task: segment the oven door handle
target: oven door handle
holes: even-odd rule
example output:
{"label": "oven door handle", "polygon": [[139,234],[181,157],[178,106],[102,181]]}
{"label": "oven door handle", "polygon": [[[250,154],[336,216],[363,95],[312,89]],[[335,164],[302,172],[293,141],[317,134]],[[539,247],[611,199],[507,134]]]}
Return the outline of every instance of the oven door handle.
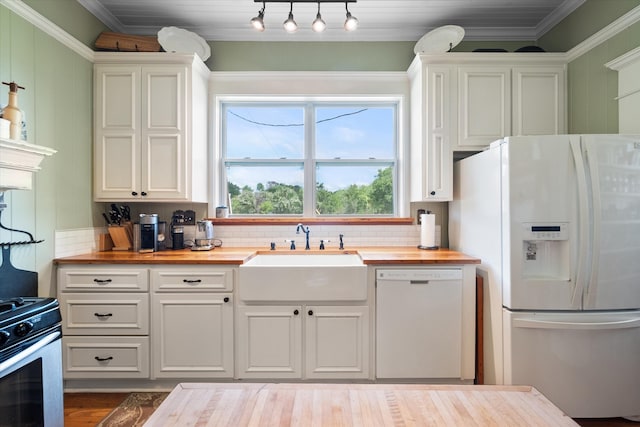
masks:
{"label": "oven door handle", "polygon": [[51,333],[50,333],[23,351],[10,358],[5,361],[0,363],[0,377],[2,377],[3,372],[8,368],[15,365],[20,363],[43,348],[61,337],[61,331],[56,331]]}

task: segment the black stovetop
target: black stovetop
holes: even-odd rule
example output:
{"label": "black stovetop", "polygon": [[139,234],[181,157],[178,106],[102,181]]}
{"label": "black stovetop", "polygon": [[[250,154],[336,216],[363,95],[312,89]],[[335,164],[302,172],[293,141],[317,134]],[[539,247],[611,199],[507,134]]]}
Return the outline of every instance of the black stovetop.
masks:
{"label": "black stovetop", "polygon": [[54,298],[21,297],[0,299],[0,362],[12,354],[25,343],[35,340],[53,330],[60,330],[61,316],[58,301]]}

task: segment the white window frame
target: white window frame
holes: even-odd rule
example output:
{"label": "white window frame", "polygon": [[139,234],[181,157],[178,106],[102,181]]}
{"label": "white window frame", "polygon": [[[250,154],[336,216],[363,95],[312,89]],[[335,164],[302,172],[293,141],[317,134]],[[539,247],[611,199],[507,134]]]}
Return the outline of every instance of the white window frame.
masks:
{"label": "white window frame", "polygon": [[[218,176],[220,193],[224,195],[227,191],[228,182],[225,170],[228,161],[240,165],[271,165],[302,164],[304,173],[303,186],[304,192],[302,217],[332,217],[336,216],[355,217],[394,217],[398,211],[397,200],[398,184],[397,170],[398,146],[398,110],[399,106],[397,101],[359,102],[354,98],[348,97],[341,102],[332,97],[328,102],[320,98],[311,101],[307,99],[301,100],[294,99],[278,102],[265,102],[263,98],[258,102],[222,102],[220,106],[221,115],[225,113],[224,105],[268,106],[296,107],[303,108],[305,117],[303,157],[296,159],[265,159],[259,158],[237,159],[231,159],[226,156],[224,136],[221,134],[222,154],[222,173]],[[393,124],[393,157],[381,159],[349,158],[340,159],[336,158],[317,158],[316,153],[316,125],[314,115],[315,109],[324,107],[361,108],[393,107],[394,111]],[[316,169],[321,165],[334,166],[363,165],[384,168],[392,165],[393,171],[393,212],[389,214],[377,214],[319,215],[315,213],[316,203]],[[221,118],[221,133],[225,132],[224,118]],[[269,216],[261,213],[254,216]],[[285,216],[301,216],[293,214]]]}
{"label": "white window frame", "polygon": [[408,137],[409,86],[407,74],[403,72],[212,72],[210,80],[210,98],[211,125],[210,142],[211,177],[209,215],[213,216],[216,206],[227,205],[224,177],[224,159],[222,149],[222,104],[238,102],[304,102],[309,101],[336,102],[340,103],[346,101],[361,104],[385,102],[397,104],[397,123],[395,199],[395,217],[405,217],[409,215],[409,184]]}

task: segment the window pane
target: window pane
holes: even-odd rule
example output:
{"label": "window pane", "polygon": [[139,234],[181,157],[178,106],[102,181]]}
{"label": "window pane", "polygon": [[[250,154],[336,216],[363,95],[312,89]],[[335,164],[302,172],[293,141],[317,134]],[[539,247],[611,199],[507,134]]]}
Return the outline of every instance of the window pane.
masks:
{"label": "window pane", "polygon": [[238,104],[225,106],[226,132],[226,157],[234,159],[252,158],[257,159],[302,159],[304,151],[304,108],[299,106],[243,106]]}
{"label": "window pane", "polygon": [[393,214],[393,166],[383,166],[357,165],[351,164],[349,165],[318,165],[316,173],[316,212],[321,215],[389,214]]}
{"label": "window pane", "polygon": [[232,214],[277,214],[281,215],[292,214],[302,215],[303,209],[303,187],[304,177],[302,164],[277,166],[232,164],[227,166],[227,174],[228,190],[231,200]]}
{"label": "window pane", "polygon": [[317,107],[316,112],[316,156],[320,159],[367,159],[371,158],[382,159],[393,159],[395,155],[395,108],[391,106],[378,107],[362,106],[334,107]]}

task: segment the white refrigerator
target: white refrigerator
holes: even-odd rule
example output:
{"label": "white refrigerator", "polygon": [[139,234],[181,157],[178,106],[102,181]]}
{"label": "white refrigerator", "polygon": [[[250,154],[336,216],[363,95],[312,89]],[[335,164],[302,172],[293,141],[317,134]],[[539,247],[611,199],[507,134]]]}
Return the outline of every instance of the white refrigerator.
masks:
{"label": "white refrigerator", "polygon": [[483,260],[477,271],[485,278],[484,316],[485,382],[500,384],[526,384],[534,386],[571,417],[640,417],[640,136],[604,135],[556,135],[552,136],[510,137],[495,142],[486,150],[454,164],[454,198],[449,207],[450,247]]}

